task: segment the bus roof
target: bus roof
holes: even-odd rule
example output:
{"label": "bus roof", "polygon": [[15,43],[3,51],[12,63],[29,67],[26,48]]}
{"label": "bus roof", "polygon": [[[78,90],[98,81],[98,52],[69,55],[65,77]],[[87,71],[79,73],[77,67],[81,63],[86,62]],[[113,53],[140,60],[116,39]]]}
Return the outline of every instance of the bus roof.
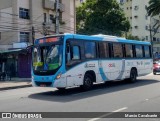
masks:
{"label": "bus roof", "polygon": [[151,45],[151,43],[149,42],[143,41],[133,40],[129,40],[125,38],[115,36],[105,35],[100,34],[98,35],[90,35],[92,36],[88,35],[73,34],[69,33],[63,33],[65,34],[53,35],[45,36],[45,38],[49,37],[60,36],[66,36],[68,38],[73,38],[87,40],[101,41],[116,42],[124,43],[137,44],[142,44]]}

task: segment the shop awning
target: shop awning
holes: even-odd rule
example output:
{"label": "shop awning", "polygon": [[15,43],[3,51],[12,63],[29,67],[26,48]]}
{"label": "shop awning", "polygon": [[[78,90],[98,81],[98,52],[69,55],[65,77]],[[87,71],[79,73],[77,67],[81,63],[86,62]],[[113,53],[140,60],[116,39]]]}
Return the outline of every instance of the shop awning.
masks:
{"label": "shop awning", "polygon": [[0,50],[0,54],[17,54],[25,51],[25,49],[14,49],[10,50]]}

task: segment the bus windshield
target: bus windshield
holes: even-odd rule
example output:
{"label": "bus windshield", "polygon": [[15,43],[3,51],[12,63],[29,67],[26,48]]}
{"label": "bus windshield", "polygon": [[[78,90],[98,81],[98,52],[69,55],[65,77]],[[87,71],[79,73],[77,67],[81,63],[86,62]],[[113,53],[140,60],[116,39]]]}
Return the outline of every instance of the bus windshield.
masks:
{"label": "bus windshield", "polygon": [[50,75],[52,71],[53,73],[51,74],[54,74],[54,70],[56,70],[61,66],[62,62],[62,53],[63,47],[62,45],[54,44],[55,45],[43,46],[38,46],[33,49],[33,70],[40,73],[43,72],[50,72]]}

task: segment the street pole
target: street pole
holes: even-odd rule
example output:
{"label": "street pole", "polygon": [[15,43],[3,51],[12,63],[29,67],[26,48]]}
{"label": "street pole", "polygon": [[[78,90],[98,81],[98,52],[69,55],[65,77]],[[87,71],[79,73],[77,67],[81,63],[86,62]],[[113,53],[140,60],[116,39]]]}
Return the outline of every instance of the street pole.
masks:
{"label": "street pole", "polygon": [[55,30],[56,34],[59,34],[59,0],[55,0],[56,4],[56,19]]}
{"label": "street pole", "polygon": [[152,31],[151,22],[149,26],[150,30],[150,35],[151,47],[152,54],[152,58],[154,58],[153,53],[153,40],[152,35]]}
{"label": "street pole", "polygon": [[35,30],[33,25],[32,27],[32,43],[34,46],[35,34]]}
{"label": "street pole", "polygon": [[74,4],[74,34],[76,34],[76,2],[77,1],[73,0]]}

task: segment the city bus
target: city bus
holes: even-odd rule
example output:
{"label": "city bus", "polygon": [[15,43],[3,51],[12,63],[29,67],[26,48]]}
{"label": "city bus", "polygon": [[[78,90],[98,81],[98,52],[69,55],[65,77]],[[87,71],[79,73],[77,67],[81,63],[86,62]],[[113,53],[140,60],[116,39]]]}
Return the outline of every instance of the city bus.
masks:
{"label": "city bus", "polygon": [[32,57],[32,85],[39,87],[54,87],[60,90],[66,89],[66,88],[79,86],[86,90],[91,89],[94,83],[100,83],[110,81],[116,81],[125,79],[131,82],[135,82],[138,76],[143,76],[151,73],[153,68],[152,52],[151,43],[149,42],[133,40],[127,40],[127,39],[114,36],[102,35],[94,35],[90,36],[86,35],[71,34],[67,34],[55,35],[51,36],[47,36],[35,40],[33,49]]}

